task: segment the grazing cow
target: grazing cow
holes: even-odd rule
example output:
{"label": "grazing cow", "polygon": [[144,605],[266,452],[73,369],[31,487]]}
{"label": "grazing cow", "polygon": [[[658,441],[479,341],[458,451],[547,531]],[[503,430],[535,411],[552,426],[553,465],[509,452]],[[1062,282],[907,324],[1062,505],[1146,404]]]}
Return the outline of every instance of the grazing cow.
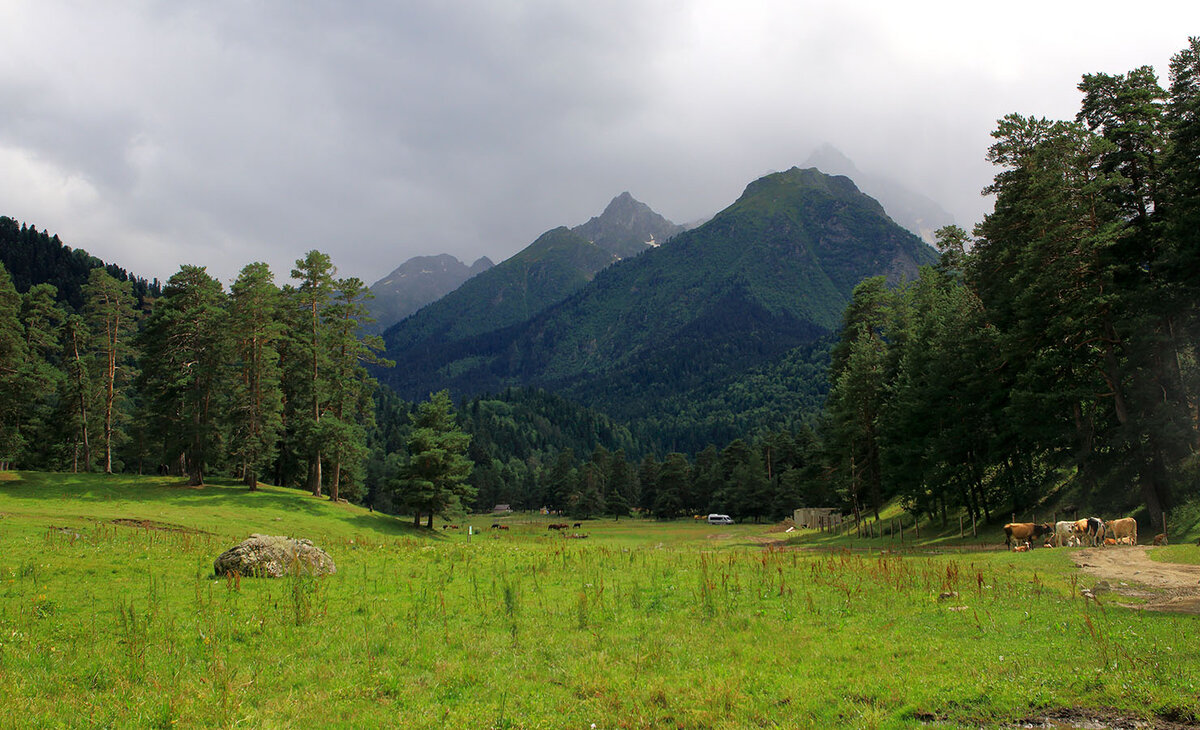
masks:
{"label": "grazing cow", "polygon": [[1156,546],[1164,545],[1168,544],[1167,534],[1161,533],[1156,535],[1152,543]]}
{"label": "grazing cow", "polygon": [[1109,529],[1105,533],[1118,540],[1129,537],[1128,544],[1137,545],[1137,524],[1134,518],[1122,518],[1113,520],[1106,524]]}
{"label": "grazing cow", "polygon": [[572,528],[579,528],[581,527],[581,523],[579,522],[575,522],[577,523],[573,523]]}
{"label": "grazing cow", "polygon": [[1040,524],[1032,523],[1009,523],[1002,526],[1006,536],[1005,546],[1012,547],[1014,539],[1018,544],[1029,540],[1037,540],[1043,536],[1053,532],[1053,526],[1047,523]]}
{"label": "grazing cow", "polygon": [[1057,547],[1061,547],[1070,543],[1070,539],[1074,536],[1075,523],[1071,521],[1060,521],[1055,523],[1054,528],[1054,542]]}
{"label": "grazing cow", "polygon": [[553,530],[562,530],[566,529],[570,526],[565,523],[552,523],[548,525],[548,529]]}

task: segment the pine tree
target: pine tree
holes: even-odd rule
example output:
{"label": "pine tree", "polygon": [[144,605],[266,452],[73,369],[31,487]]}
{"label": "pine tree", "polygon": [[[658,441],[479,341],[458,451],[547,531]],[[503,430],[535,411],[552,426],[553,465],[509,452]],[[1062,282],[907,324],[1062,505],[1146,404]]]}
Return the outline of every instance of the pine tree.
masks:
{"label": "pine tree", "polygon": [[408,443],[409,459],[393,487],[399,492],[401,504],[414,511],[415,524],[419,525],[422,514],[428,516],[428,526],[432,528],[434,516],[461,511],[473,499],[475,492],[468,480],[472,467],[470,460],[465,458],[471,437],[458,428],[448,391],[433,393],[428,401],[420,404],[412,417],[412,431]]}
{"label": "pine tree", "polygon": [[72,443],[71,452],[71,472],[80,472],[80,456],[82,456],[82,471],[91,471],[93,463],[90,440],[92,424],[90,419],[94,417],[91,400],[94,387],[94,379],[92,375],[87,354],[89,334],[86,324],[81,316],[72,314],[66,320],[62,328],[65,377],[62,400],[66,417],[64,421],[70,424],[66,431]]}
{"label": "pine tree", "polygon": [[678,517],[684,503],[684,495],[690,490],[691,476],[691,468],[684,454],[676,452],[667,455],[658,473],[657,478],[654,503],[652,509],[654,516],[660,519],[673,519]]}
{"label": "pine tree", "polygon": [[298,400],[305,408],[296,412],[300,421],[297,428],[308,463],[308,486],[313,496],[321,497],[323,484],[322,464],[324,436],[321,432],[321,420],[328,402],[330,386],[328,369],[329,363],[328,333],[325,313],[334,293],[334,276],[336,271],[327,255],[313,249],[302,259],[297,260],[291,276],[301,284],[289,292],[297,323],[301,326],[293,333],[296,343],[295,352],[305,369]]}
{"label": "pine tree", "polygon": [[191,485],[201,485],[207,469],[224,455],[219,447],[218,415],[223,405],[221,398],[227,391],[226,369],[229,361],[229,330],[221,284],[206,273],[203,267],[185,265],[171,277],[154,307],[141,338],[143,357],[142,388],[154,398],[150,404],[164,441],[168,462],[178,459]]}
{"label": "pine tree", "polygon": [[284,327],[280,318],[281,296],[267,264],[259,262],[245,266],[231,288],[229,322],[233,336],[234,376],[228,413],[230,420],[230,443],[233,455],[239,463],[243,482],[250,490],[255,490],[260,477],[274,458],[282,423],[283,399],[282,395],[278,343],[284,335]]}
{"label": "pine tree", "polygon": [[26,448],[23,461],[30,468],[51,468],[53,462],[52,455],[57,439],[57,420],[54,412],[57,398],[64,376],[61,366],[61,327],[66,315],[56,300],[56,291],[54,285],[43,283],[32,286],[22,297],[21,319],[25,332],[25,361],[22,369],[23,391],[26,398],[21,426]]}
{"label": "pine tree", "polygon": [[6,269],[0,263],[0,470],[6,470],[19,456],[23,449],[23,442],[19,429],[23,399],[23,387],[22,368],[26,358],[26,349],[20,317],[21,300]]}
{"label": "pine tree", "polygon": [[[344,473],[356,473],[366,454],[365,426],[372,420],[374,412],[372,394],[377,384],[364,365],[388,367],[393,363],[376,356],[385,346],[378,336],[359,337],[361,327],[374,321],[368,314],[366,302],[371,296],[370,291],[360,279],[352,277],[335,281],[332,302],[325,309],[329,354],[329,406],[321,432],[325,446],[326,458],[332,462],[333,472],[330,482],[330,501],[338,501]],[[344,471],[349,465],[355,468]]]}
{"label": "pine tree", "polygon": [[83,286],[84,312],[91,332],[93,345],[90,349],[95,353],[98,366],[95,370],[102,380],[103,394],[101,405],[103,460],[103,472],[113,473],[113,446],[120,433],[122,386],[133,379],[131,342],[136,326],[132,284],[128,281],[118,281],[102,268],[95,268],[89,274],[88,283]]}

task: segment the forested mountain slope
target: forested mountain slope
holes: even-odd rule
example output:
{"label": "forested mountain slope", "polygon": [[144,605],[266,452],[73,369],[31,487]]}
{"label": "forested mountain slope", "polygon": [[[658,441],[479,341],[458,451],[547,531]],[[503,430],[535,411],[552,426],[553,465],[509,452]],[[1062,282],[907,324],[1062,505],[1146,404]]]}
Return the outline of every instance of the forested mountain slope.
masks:
{"label": "forested mountain slope", "polygon": [[420,347],[405,347],[393,337],[388,354],[398,367],[381,375],[405,397],[416,397],[447,386],[459,397],[516,385],[534,385],[556,391],[622,418],[638,417],[666,400],[725,383],[835,329],[854,286],[864,277],[882,274],[895,282],[915,276],[918,266],[935,261],[935,251],[890,220],[878,203],[861,193],[849,179],[796,168],[752,182],[738,201],[699,228],[678,235],[669,243],[605,269],[577,293],[532,318],[462,340],[425,340]]}
{"label": "forested mountain slope", "polygon": [[8,217],[0,216],[0,261],[8,271],[18,292],[26,292],[32,285],[48,283],[56,287],[59,301],[68,303],[73,310],[79,310],[83,303],[81,288],[88,280],[89,272],[96,268],[105,268],[117,281],[132,281],[132,290],[139,303],[148,296],[157,296],[161,291],[157,279],[151,282],[131,275],[115,264],[108,264],[80,249],[66,246],[59,238]]}

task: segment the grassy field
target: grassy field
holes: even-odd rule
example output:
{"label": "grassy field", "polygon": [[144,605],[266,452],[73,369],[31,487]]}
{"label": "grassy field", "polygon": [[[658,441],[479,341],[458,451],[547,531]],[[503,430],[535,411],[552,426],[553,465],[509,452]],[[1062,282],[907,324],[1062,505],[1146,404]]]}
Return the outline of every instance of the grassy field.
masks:
{"label": "grassy field", "polygon": [[[483,531],[415,529],[405,521],[271,487],[252,494],[230,483],[189,489],[170,479],[21,473],[0,476],[0,706],[5,726],[555,728],[917,727],[936,720],[940,727],[992,727],[1061,708],[1113,711],[1134,717],[1193,721],[1200,712],[1200,664],[1196,617],[1143,612],[1079,597],[1086,584],[1063,550],[922,553],[799,547],[829,536],[767,534],[767,526],[631,520],[584,522],[575,540],[545,529],[546,517],[506,516],[507,531],[489,531],[490,516],[469,523]],[[252,531],[307,537],[334,556],[339,573],[323,579],[213,579],[212,559]],[[1175,560],[1194,560],[1200,548],[1179,545]]]}

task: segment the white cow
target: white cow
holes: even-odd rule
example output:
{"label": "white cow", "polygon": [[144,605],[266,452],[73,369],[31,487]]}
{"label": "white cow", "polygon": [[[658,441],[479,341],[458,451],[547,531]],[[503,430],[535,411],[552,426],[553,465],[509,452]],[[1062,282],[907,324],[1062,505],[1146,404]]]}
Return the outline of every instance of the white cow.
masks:
{"label": "white cow", "polygon": [[1054,543],[1056,547],[1061,547],[1070,544],[1071,539],[1074,535],[1075,521],[1059,521],[1055,523],[1054,532]]}

